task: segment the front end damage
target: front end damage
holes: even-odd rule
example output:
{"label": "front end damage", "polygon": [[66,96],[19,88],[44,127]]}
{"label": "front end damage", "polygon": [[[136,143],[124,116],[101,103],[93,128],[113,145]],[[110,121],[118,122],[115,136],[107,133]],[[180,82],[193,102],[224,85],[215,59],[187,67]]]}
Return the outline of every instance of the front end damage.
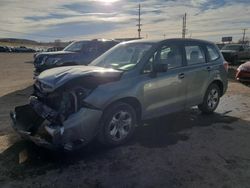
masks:
{"label": "front end damage", "polygon": [[63,148],[67,150],[72,150],[86,144],[94,138],[98,131],[98,127],[99,121],[102,115],[102,109],[88,103],[86,99],[99,85],[119,80],[123,72],[114,70],[91,66],[73,66],[71,67],[62,67],[48,70],[41,73],[38,77],[34,85],[34,91],[30,99],[29,104],[22,106],[16,107],[14,111],[10,114],[13,124],[13,128],[23,137],[32,141],[38,145],[49,148]]}
{"label": "front end damage", "polygon": [[13,127],[23,138],[28,139],[41,146],[52,149],[61,148],[68,150],[72,150],[89,142],[95,134],[99,120],[102,114],[102,111],[84,102],[84,96],[90,91],[84,88],[78,87],[69,90],[63,91],[60,90],[52,93],[42,93],[35,85],[34,93],[30,98],[30,103],[26,105],[16,107],[14,112],[10,114],[13,123]]}

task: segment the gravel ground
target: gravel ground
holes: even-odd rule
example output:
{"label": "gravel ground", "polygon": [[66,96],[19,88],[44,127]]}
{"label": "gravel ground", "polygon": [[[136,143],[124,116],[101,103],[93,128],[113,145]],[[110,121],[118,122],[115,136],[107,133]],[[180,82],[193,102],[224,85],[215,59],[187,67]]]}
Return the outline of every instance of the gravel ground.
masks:
{"label": "gravel ground", "polygon": [[[128,144],[114,148],[105,148],[94,142],[78,151],[70,153],[55,153],[38,147],[29,142],[21,140],[10,127],[10,122],[8,116],[9,111],[15,106],[26,102],[31,90],[33,68],[31,63],[33,54],[0,54],[0,187],[21,187],[58,187],[62,188],[75,187],[180,187],[203,187],[240,188],[249,187],[250,183],[250,88],[231,79],[228,91],[223,97],[215,114],[207,116],[203,115],[195,108],[145,122],[144,126],[138,128],[135,135]],[[234,74],[230,69],[230,78]]]}

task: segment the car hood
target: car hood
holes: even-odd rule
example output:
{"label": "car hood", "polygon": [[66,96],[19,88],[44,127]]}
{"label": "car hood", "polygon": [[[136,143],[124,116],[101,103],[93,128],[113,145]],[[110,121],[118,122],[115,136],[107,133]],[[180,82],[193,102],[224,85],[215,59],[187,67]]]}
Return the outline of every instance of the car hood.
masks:
{"label": "car hood", "polygon": [[234,53],[238,51],[235,50],[221,50],[221,53]]}
{"label": "car hood", "polygon": [[67,55],[68,55],[72,54],[71,55],[75,54],[75,52],[65,51],[57,51],[55,52],[42,52],[35,55],[35,58],[41,58],[46,56],[47,57],[59,57]]}
{"label": "car hood", "polygon": [[83,66],[69,66],[54,68],[47,70],[43,72],[37,77],[37,81],[40,85],[40,89],[44,91],[45,92],[51,92],[59,88],[72,81],[72,84],[76,83],[76,79],[78,81],[83,81],[87,79],[93,84],[96,85],[100,84],[119,80],[123,72],[117,70],[105,68],[94,66],[85,66],[81,65]]}
{"label": "car hood", "polygon": [[54,52],[44,52],[37,54],[40,55],[58,55],[71,54],[76,52],[64,51],[56,51]]}

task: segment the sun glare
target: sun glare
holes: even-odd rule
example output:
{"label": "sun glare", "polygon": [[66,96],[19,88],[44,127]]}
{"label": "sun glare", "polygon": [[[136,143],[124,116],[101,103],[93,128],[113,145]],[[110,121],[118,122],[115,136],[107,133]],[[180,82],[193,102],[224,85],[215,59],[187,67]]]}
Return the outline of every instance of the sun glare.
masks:
{"label": "sun glare", "polygon": [[111,5],[111,4],[116,2],[120,0],[97,0],[100,2],[104,3],[106,5]]}

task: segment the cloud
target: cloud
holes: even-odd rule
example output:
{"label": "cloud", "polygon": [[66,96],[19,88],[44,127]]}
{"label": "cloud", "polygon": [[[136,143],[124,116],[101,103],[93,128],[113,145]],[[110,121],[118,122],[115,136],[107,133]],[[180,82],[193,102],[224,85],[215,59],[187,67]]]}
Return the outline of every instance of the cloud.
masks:
{"label": "cloud", "polygon": [[250,28],[250,22],[249,18],[250,12],[250,2],[246,0],[235,1],[231,0],[226,1],[222,0],[143,0],[129,0],[125,1],[121,0],[117,0],[114,2],[105,3],[100,0],[91,1],[89,0],[76,0],[73,2],[66,0],[57,0],[51,1],[47,0],[41,1],[23,0],[21,4],[19,0],[0,0],[0,31],[1,37],[21,37],[30,38],[38,40],[52,40],[58,38],[65,40],[84,38],[95,38],[104,37],[108,38],[123,37],[137,37],[137,31],[136,25],[138,20],[138,2],[141,2],[142,8],[142,36],[152,38],[161,38],[165,35],[168,37],[181,37],[182,17],[186,11],[187,15],[188,36],[190,36],[207,39],[218,40],[223,36],[228,35],[232,36],[236,39],[241,36],[241,28]]}
{"label": "cloud", "polygon": [[208,0],[191,0],[191,4],[195,6],[200,6],[208,2]]}

